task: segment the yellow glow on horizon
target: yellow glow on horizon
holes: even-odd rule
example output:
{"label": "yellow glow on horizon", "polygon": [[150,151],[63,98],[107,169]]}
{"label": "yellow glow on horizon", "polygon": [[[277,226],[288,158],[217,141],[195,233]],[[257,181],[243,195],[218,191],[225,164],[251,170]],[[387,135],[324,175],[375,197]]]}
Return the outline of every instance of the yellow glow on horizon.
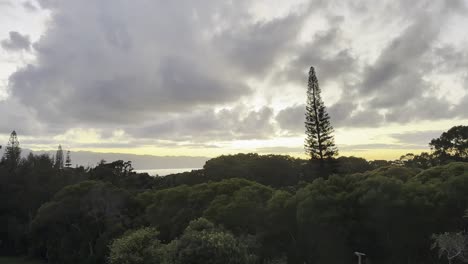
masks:
{"label": "yellow glow on horizon", "polygon": [[[230,154],[256,152],[262,154],[280,154],[303,158],[307,158],[304,152],[303,145],[305,136],[297,137],[277,137],[268,139],[248,140],[239,140],[216,142],[204,142],[208,147],[192,145],[191,142],[163,142],[164,146],[158,144],[158,141],[136,144],[132,148],[132,138],[122,130],[115,130],[107,136],[102,135],[102,131],[97,129],[73,129],[52,138],[55,143],[51,145],[48,140],[40,144],[42,138],[37,138],[19,135],[21,141],[27,142],[22,147],[36,151],[43,150],[55,150],[60,143],[64,149],[75,151],[86,151],[143,155],[168,156],[196,156],[213,157]],[[396,134],[413,133],[438,130],[445,131],[456,125],[467,124],[468,120],[458,120],[425,121],[410,123],[405,125],[391,124],[382,127],[372,128],[344,128],[336,129],[335,137],[340,156],[349,156],[362,157],[370,160],[379,159],[394,160],[407,153],[417,154],[430,151],[429,146],[425,147],[415,144],[404,144],[391,136]],[[6,143],[9,135],[0,135],[1,139]],[[116,143],[123,144],[122,148]],[[167,143],[173,144],[173,146],[164,144]]]}

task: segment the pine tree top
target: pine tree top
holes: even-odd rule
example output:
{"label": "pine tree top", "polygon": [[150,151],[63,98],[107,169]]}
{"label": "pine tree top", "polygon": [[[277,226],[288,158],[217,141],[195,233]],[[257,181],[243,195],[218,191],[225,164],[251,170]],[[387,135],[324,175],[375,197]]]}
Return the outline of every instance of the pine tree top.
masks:
{"label": "pine tree top", "polygon": [[323,161],[325,159],[331,158],[339,153],[334,143],[333,131],[334,131],[329,119],[330,119],[320,95],[321,92],[315,70],[315,68],[311,65],[309,73],[307,94],[306,117],[305,125],[306,127],[306,132],[305,149],[307,154],[310,155],[311,159],[319,159]]}

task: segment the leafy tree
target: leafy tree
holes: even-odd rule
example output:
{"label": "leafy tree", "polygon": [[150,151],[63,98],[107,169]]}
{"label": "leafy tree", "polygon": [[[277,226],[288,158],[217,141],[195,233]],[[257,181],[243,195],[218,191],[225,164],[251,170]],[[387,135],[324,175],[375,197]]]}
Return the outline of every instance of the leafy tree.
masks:
{"label": "leafy tree", "polygon": [[29,236],[30,227],[38,209],[45,202],[50,201],[54,194],[65,186],[82,181],[86,178],[85,170],[76,169],[58,172],[54,167],[54,161],[47,155],[35,155],[31,153],[25,158],[22,158],[15,171],[11,171],[4,167],[0,166],[0,254],[26,254],[27,248],[32,242]]}
{"label": "leafy tree", "polygon": [[272,189],[259,184],[252,184],[254,185],[244,187],[238,190],[229,196],[224,194],[217,196],[205,211],[204,215],[209,219],[224,226],[229,230],[237,234],[245,233],[254,235],[261,230],[265,220],[267,203],[273,193]]}
{"label": "leafy tree", "polygon": [[128,192],[106,183],[94,181],[86,181],[75,185],[68,186],[58,192],[52,200],[42,205],[32,223],[31,237],[34,246],[33,251],[44,258],[50,263],[70,264],[79,263],[95,264],[104,262],[109,250],[108,246],[111,241],[129,228],[137,208]]}
{"label": "leafy tree", "polygon": [[167,262],[173,264],[184,264],[188,263],[195,264],[244,264],[255,263],[256,257],[250,250],[248,246],[249,244],[230,233],[214,226],[214,224],[205,219],[201,218],[191,222],[180,238],[172,242],[169,248],[168,258]]}
{"label": "leafy tree", "polygon": [[161,244],[157,237],[159,233],[153,228],[143,228],[126,232],[123,236],[113,241],[110,247],[109,264],[154,264],[163,263],[164,253],[164,245]]}
{"label": "leafy tree", "polygon": [[63,151],[61,145],[59,145],[55,157],[55,163],[54,165],[56,169],[63,169],[64,164]]}
{"label": "leafy tree", "polygon": [[417,155],[416,155],[412,153],[408,153],[400,157],[400,159],[396,162],[394,163],[407,167],[426,169],[435,165],[434,156],[426,152],[422,152],[421,154]]}
{"label": "leafy tree", "polygon": [[[231,196],[233,200],[236,193],[245,188],[258,185],[257,183],[241,179],[230,179],[219,182],[213,182],[191,186],[182,185],[172,188],[147,192],[140,194],[137,198],[140,202],[141,206],[146,208],[146,213],[145,217],[150,224],[161,230],[160,238],[164,242],[168,242],[182,234],[189,222],[200,217],[210,215],[214,218],[219,216],[219,224],[229,224],[235,228],[242,225],[235,225],[235,221],[230,219],[225,219],[230,216],[223,213],[229,213],[229,211],[223,210],[223,206],[230,203],[230,199],[225,199]],[[243,217],[242,214],[233,214],[236,217]],[[249,215],[245,217],[255,217],[255,215]],[[244,219],[242,223],[248,222]],[[250,222],[250,227],[254,224]],[[255,201],[250,202],[255,204]],[[225,222],[220,220],[226,220]]]}
{"label": "leafy tree", "polygon": [[19,163],[21,156],[21,150],[16,131],[12,131],[6,148],[3,156],[1,160],[1,163],[6,165],[8,168],[12,169],[16,168]]}
{"label": "leafy tree", "polygon": [[363,158],[351,157],[346,157],[342,156],[337,159],[337,172],[340,174],[349,174],[368,171],[371,169],[371,165],[364,159]]}
{"label": "leafy tree", "polygon": [[221,180],[231,178],[242,178],[258,182],[262,184],[275,187],[292,186],[298,183],[301,172],[301,166],[304,161],[285,155],[260,155],[253,153],[246,153],[248,154],[225,155],[208,160],[204,166],[204,181],[215,180]]}
{"label": "leafy tree", "polygon": [[442,133],[440,137],[432,140],[429,144],[434,152],[434,155],[439,158],[440,162],[444,163],[451,160],[460,161],[468,161],[468,126],[455,126],[450,129],[446,132]]}
{"label": "leafy tree", "polygon": [[147,204],[146,211],[146,220],[153,226],[160,230],[161,230],[161,240],[166,243],[170,241],[181,234],[189,222],[194,219],[201,216],[201,212],[193,210],[191,207],[191,202],[197,202],[195,201],[190,201],[189,198],[191,194],[191,188],[183,185],[177,187],[159,191],[152,193],[143,194],[139,198],[142,203]]}
{"label": "leafy tree", "polygon": [[309,73],[308,87],[307,94],[306,117],[305,125],[306,131],[305,150],[311,159],[319,159],[323,167],[324,160],[332,158],[338,154],[338,151],[335,145],[333,134],[334,130],[330,122],[330,118],[326,110],[320,94],[321,92],[314,68],[311,66]]}
{"label": "leafy tree", "polygon": [[349,262],[353,252],[353,248],[349,241],[351,237],[351,231],[354,223],[351,219],[355,218],[352,208],[356,207],[352,192],[357,186],[359,178],[342,176],[331,176],[328,180],[318,179],[297,192],[294,198],[297,204],[297,209],[296,213],[297,221],[297,258],[302,259],[301,263],[344,263]]}
{"label": "leafy tree", "polygon": [[439,252],[439,257],[445,255],[449,264],[453,263],[454,260],[459,259],[465,262],[468,262],[468,246],[467,242],[468,242],[466,235],[460,232],[454,233],[445,232],[441,234],[434,234],[432,237],[433,241],[432,249],[437,248]]}
{"label": "leafy tree", "polygon": [[371,169],[377,169],[383,167],[391,166],[393,163],[391,161],[383,160],[373,160],[368,162],[370,166]]}
{"label": "leafy tree", "polygon": [[285,191],[277,190],[273,194],[267,203],[266,210],[266,215],[263,223],[257,235],[262,246],[260,250],[260,257],[263,259],[267,259],[272,263],[286,263],[287,258],[294,263],[296,250],[298,246],[297,243],[296,205],[293,194]]}
{"label": "leafy tree", "polygon": [[70,153],[70,151],[67,151],[66,155],[65,166],[65,167],[70,168],[72,164]]}
{"label": "leafy tree", "polygon": [[96,167],[90,170],[89,175],[90,180],[98,180],[102,181],[109,182],[118,187],[124,188],[135,192],[144,190],[151,189],[155,184],[157,180],[147,174],[139,174],[133,171],[132,165],[130,161],[125,162],[121,160],[118,160],[113,162],[107,163],[105,161],[101,161]]}

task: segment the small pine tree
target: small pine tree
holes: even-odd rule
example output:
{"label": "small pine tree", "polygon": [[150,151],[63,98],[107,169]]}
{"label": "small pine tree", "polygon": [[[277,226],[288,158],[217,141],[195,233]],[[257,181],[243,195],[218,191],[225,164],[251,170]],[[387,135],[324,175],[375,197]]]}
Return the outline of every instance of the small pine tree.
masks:
{"label": "small pine tree", "polygon": [[10,168],[15,168],[19,163],[21,155],[21,149],[19,145],[19,141],[18,140],[16,131],[12,131],[10,138],[2,158],[1,163],[9,167]]}
{"label": "small pine tree", "polygon": [[59,145],[55,157],[55,168],[59,169],[63,169],[64,163],[63,155],[63,151],[61,145]]}
{"label": "small pine tree", "polygon": [[339,154],[335,144],[333,134],[334,130],[330,122],[330,119],[320,95],[321,91],[315,71],[313,67],[310,67],[307,95],[306,118],[305,125],[306,131],[305,150],[312,160],[320,160],[321,164],[323,165],[324,160],[329,159]]}
{"label": "small pine tree", "polygon": [[72,164],[70,155],[70,151],[67,151],[65,163],[65,167],[70,168]]}

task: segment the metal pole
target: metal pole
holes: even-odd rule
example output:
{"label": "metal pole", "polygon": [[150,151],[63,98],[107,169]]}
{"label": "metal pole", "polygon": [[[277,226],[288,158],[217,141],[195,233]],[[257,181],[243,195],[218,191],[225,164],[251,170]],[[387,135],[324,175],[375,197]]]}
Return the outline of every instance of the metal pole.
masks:
{"label": "metal pole", "polygon": [[366,254],[359,252],[354,252],[354,253],[358,258],[358,264],[362,264],[362,256],[366,256]]}

